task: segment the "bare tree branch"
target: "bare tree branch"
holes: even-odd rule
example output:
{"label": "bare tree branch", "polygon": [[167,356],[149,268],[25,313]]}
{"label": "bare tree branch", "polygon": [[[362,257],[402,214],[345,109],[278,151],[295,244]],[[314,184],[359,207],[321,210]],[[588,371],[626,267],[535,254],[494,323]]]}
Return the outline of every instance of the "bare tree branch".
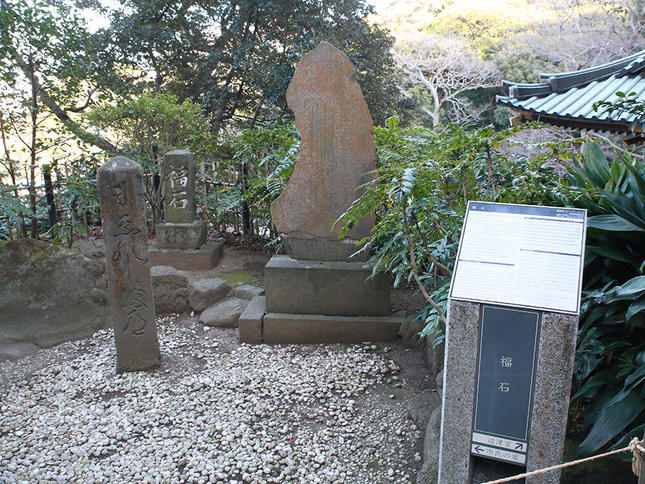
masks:
{"label": "bare tree branch", "polygon": [[406,75],[405,86],[402,90],[406,96],[412,97],[411,87],[420,86],[426,90],[432,99],[432,107],[421,109],[432,117],[433,126],[439,125],[441,111],[450,107],[450,117],[455,121],[477,119],[488,106],[474,108],[474,104],[462,96],[467,92],[476,89],[498,86],[501,81],[501,73],[493,64],[480,60],[466,42],[458,38],[431,35],[421,39],[394,53],[394,57],[399,67]]}

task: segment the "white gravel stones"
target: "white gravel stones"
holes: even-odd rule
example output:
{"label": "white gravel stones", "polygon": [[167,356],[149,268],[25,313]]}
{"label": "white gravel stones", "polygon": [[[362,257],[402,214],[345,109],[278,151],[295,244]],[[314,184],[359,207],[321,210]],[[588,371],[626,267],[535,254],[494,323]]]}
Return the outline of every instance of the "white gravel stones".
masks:
{"label": "white gravel stones", "polygon": [[[112,335],[105,329],[91,339],[44,350],[17,362],[0,362],[0,375],[13,375],[12,383],[0,380],[0,482],[135,482],[256,483],[310,482],[335,483],[410,482],[416,472],[413,454],[421,434],[406,417],[405,403],[387,399],[384,380],[398,370],[396,364],[362,345],[263,346],[237,345],[237,330],[213,328],[206,333],[194,321],[179,323],[169,316],[158,320],[163,365],[157,372],[115,374]],[[51,351],[51,364],[41,369],[30,360]],[[32,365],[37,371],[32,376],[20,378],[19,369]],[[201,359],[196,358],[195,339],[200,342]]]}

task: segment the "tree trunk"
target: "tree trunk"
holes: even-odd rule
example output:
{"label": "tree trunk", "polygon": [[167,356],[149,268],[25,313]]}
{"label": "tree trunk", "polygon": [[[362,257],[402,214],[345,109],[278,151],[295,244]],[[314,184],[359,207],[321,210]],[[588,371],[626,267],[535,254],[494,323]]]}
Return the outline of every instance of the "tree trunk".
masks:
{"label": "tree trunk", "polygon": [[433,125],[433,127],[437,127],[440,123],[441,102],[439,97],[439,93],[436,87],[432,86],[433,87],[429,87],[433,100],[433,108],[432,113],[430,113]]}
{"label": "tree trunk", "polygon": [[28,180],[28,186],[30,206],[32,211],[31,222],[31,238],[38,239],[38,227],[36,215],[36,210],[37,206],[35,188],[35,172],[37,157],[36,158],[37,130],[38,104],[38,86],[35,80],[35,75],[33,61],[30,55],[29,63],[30,79],[32,91],[32,104],[31,111],[32,131],[30,165]]}
{"label": "tree trunk", "polygon": [[[15,168],[9,152],[6,140],[5,127],[3,118],[0,115],[0,132],[2,139],[5,157],[7,161],[7,168],[13,187],[13,195],[15,200],[19,201],[20,198],[17,186],[17,181]],[[18,231],[21,237],[27,237],[27,232],[23,214],[20,212],[18,220]],[[11,223],[8,217],[8,226],[11,234]]]}
{"label": "tree trunk", "polygon": [[[243,234],[247,236],[252,235],[251,224],[251,215],[250,210],[248,204],[245,199],[242,204],[242,218]],[[248,167],[246,162],[242,164],[241,176],[242,190],[245,197],[248,188]]]}
{"label": "tree trunk", "polygon": [[43,169],[43,176],[45,189],[46,199],[48,206],[49,226],[52,227],[57,223],[57,212],[55,202],[54,191],[52,182],[51,173],[49,166],[45,166]]}

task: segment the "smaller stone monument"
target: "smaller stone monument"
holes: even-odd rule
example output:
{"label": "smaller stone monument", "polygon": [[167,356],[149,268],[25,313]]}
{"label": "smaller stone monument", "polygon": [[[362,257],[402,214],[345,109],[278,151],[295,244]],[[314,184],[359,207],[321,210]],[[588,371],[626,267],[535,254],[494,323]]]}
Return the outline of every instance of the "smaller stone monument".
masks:
{"label": "smaller stone monument", "polygon": [[196,218],[195,189],[195,161],[192,153],[182,150],[174,150],[165,154],[161,166],[161,173],[164,215],[166,222],[156,225],[156,238],[150,250],[150,256],[153,266],[162,265],[171,266],[181,270],[191,270],[210,269],[216,264],[221,254],[221,243],[213,242],[207,242],[207,227],[205,222]]}
{"label": "smaller stone monument", "polygon": [[334,223],[360,195],[361,186],[368,182],[368,173],[376,168],[376,153],[371,116],[356,79],[355,71],[348,57],[330,43],[322,42],[300,60],[287,91],[287,103],[294,113],[301,140],[299,157],[290,180],[280,196],[271,206],[272,217],[289,255],[274,255],[265,268],[266,297],[259,296],[253,299],[239,320],[241,341],[252,343],[316,343],[386,341],[397,339],[403,314],[390,315],[390,283],[387,274],[379,273],[371,278],[373,266],[364,262],[368,255],[365,251],[351,258],[356,249],[356,241],[368,235],[374,224],[374,214],[366,216],[353,226],[345,239],[339,241],[339,228]]}
{"label": "smaller stone monument", "polygon": [[113,321],[117,358],[117,372],[153,369],[160,364],[160,353],[157,336],[154,305],[147,245],[148,241],[146,220],[142,169],[138,164],[127,158],[119,156],[112,158],[98,170],[98,181],[101,213],[103,224],[108,280],[108,299]]}

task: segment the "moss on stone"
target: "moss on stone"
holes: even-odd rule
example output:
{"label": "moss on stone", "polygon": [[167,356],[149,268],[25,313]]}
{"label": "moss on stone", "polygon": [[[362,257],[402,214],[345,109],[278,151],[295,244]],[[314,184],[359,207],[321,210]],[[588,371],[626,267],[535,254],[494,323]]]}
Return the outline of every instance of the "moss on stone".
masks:
{"label": "moss on stone", "polygon": [[214,278],[218,278],[226,280],[232,287],[236,287],[245,284],[251,284],[257,280],[257,275],[251,271],[243,270],[235,270],[233,271],[223,272],[219,272],[213,275]]}

